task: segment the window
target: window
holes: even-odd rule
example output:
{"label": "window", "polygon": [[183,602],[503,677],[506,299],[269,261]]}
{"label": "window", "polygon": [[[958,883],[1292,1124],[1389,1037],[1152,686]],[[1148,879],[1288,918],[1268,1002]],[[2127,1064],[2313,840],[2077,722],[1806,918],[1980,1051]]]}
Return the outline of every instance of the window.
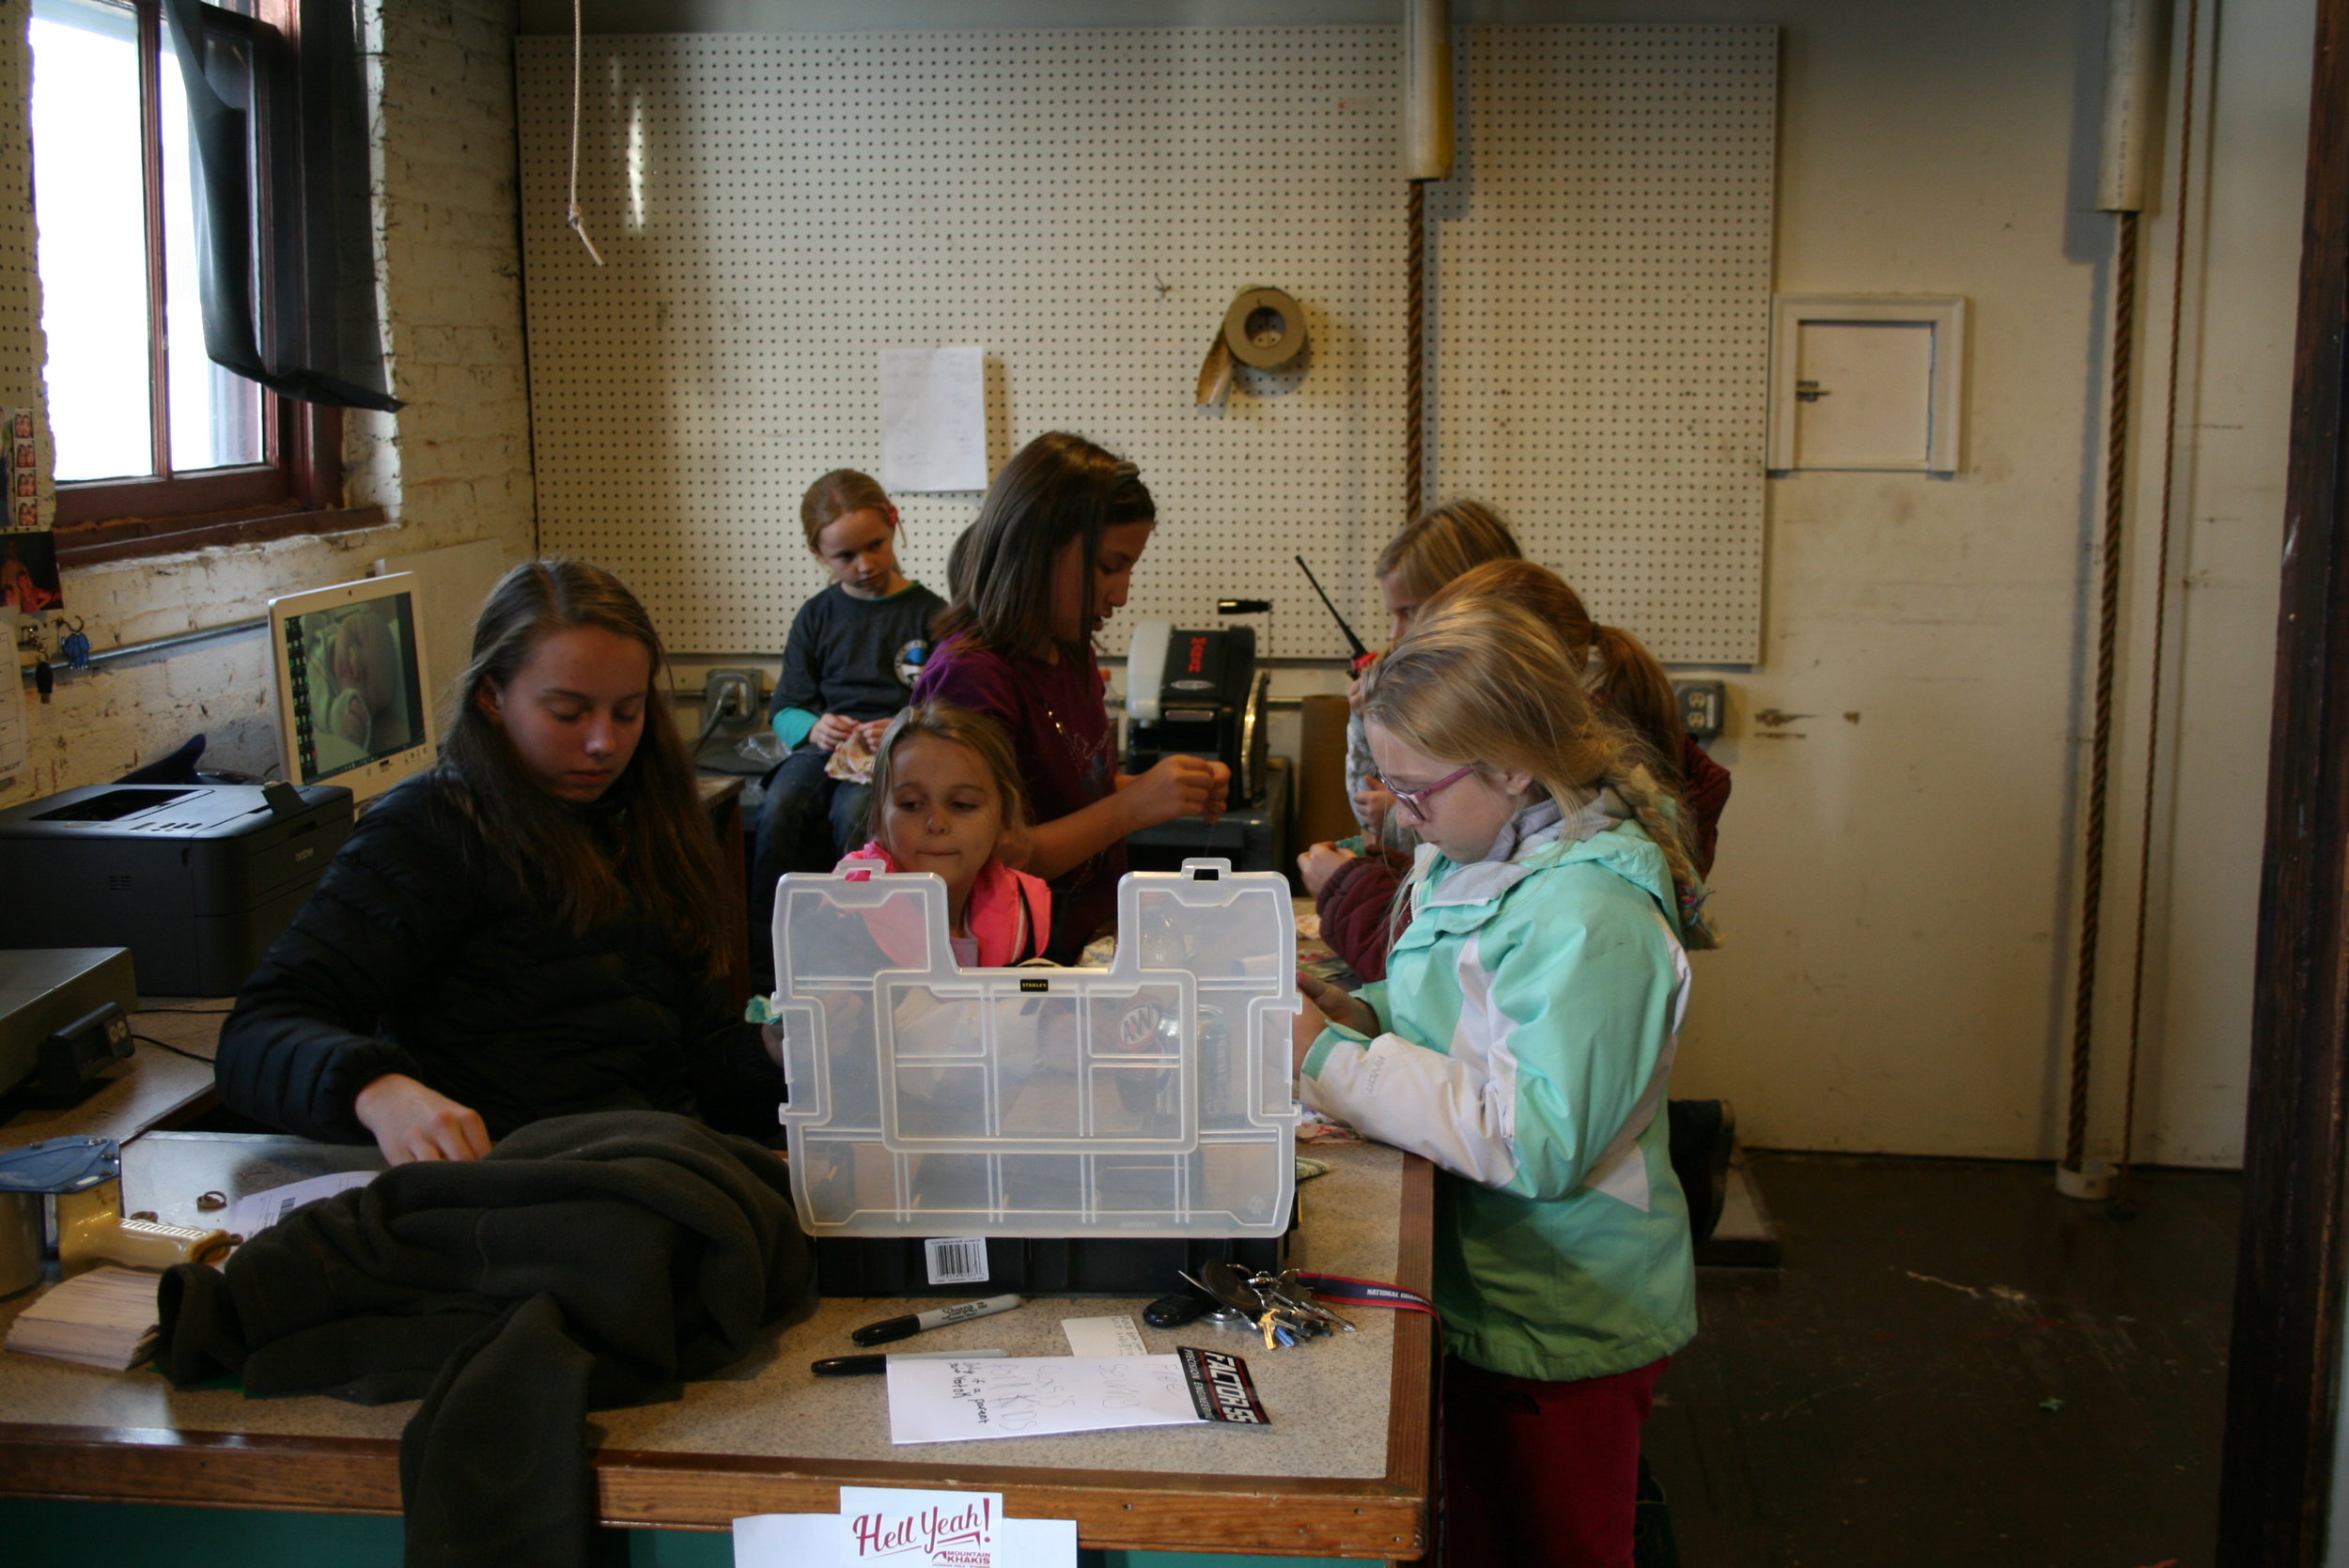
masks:
{"label": "window", "polygon": [[85,562],[186,545],[316,529],[306,513],[340,505],[340,411],[277,396],[207,358],[199,290],[198,221],[185,88],[160,0],[34,0],[31,22],[33,172],[48,396],[61,555]]}

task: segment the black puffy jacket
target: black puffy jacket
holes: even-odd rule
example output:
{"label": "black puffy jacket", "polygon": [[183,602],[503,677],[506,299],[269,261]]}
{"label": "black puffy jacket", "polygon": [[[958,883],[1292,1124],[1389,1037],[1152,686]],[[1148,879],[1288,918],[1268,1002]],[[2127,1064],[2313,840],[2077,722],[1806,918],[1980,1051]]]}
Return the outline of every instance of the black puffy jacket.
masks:
{"label": "black puffy jacket", "polygon": [[330,1141],[370,1142],[352,1108],[360,1089],[383,1073],[404,1073],[480,1113],[492,1139],[543,1117],[613,1109],[695,1110],[720,1129],[771,1138],[783,1081],[719,990],[649,917],[632,914],[578,936],[568,930],[491,848],[465,806],[462,785],[435,772],[403,783],[367,809],[304,906],[247,982],[222,1032],[215,1071],[221,1099],[232,1110],[301,1135]]}

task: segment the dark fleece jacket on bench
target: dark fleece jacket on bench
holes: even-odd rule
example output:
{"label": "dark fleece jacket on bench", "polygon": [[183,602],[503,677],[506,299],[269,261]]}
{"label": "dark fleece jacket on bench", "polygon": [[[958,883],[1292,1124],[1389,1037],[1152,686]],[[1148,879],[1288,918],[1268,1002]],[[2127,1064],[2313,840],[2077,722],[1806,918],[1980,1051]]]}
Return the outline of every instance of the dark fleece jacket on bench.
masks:
{"label": "dark fleece jacket on bench", "polygon": [[303,1209],[239,1248],[223,1269],[183,1265],[163,1277],[160,1368],[181,1388],[227,1374],[253,1395],[320,1392],[368,1404],[423,1397],[403,1436],[400,1461],[410,1568],[575,1568],[585,1563],[597,1508],[583,1430],[587,1411],[675,1398],[682,1381],[712,1375],[743,1356],[760,1326],[805,1300],[811,1270],[780,1158],[756,1144],[663,1111],[617,1111],[548,1119],[515,1131],[480,1162],[409,1164],[389,1171],[367,1187]]}

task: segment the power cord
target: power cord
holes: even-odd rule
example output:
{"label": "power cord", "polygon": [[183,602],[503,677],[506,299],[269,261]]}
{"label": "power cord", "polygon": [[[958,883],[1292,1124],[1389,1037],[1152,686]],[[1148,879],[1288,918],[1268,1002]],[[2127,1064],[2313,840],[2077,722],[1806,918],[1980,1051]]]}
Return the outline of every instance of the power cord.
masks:
{"label": "power cord", "polygon": [[216,1059],[172,1045],[151,1036],[134,1032],[130,1037],[134,1041],[143,1043],[208,1065],[216,1065]]}
{"label": "power cord", "polygon": [[705,686],[703,723],[688,752],[695,752],[727,721],[733,719],[752,719],[756,716],[757,697],[755,688],[738,678],[710,679]]}

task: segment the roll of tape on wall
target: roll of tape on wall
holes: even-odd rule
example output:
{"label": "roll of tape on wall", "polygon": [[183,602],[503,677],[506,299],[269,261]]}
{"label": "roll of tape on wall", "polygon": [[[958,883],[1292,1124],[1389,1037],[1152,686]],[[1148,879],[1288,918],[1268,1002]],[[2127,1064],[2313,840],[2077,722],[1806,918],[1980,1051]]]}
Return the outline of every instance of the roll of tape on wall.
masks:
{"label": "roll of tape on wall", "polygon": [[1223,337],[1236,360],[1252,367],[1266,370],[1283,369],[1298,357],[1307,345],[1303,311],[1293,298],[1276,287],[1246,288],[1235,299],[1224,318]]}
{"label": "roll of tape on wall", "polygon": [[1237,364],[1263,370],[1283,369],[1299,356],[1307,344],[1303,314],[1296,300],[1281,289],[1258,287],[1242,289],[1232,303],[1201,367],[1195,396],[1197,406],[1221,406],[1226,403]]}

